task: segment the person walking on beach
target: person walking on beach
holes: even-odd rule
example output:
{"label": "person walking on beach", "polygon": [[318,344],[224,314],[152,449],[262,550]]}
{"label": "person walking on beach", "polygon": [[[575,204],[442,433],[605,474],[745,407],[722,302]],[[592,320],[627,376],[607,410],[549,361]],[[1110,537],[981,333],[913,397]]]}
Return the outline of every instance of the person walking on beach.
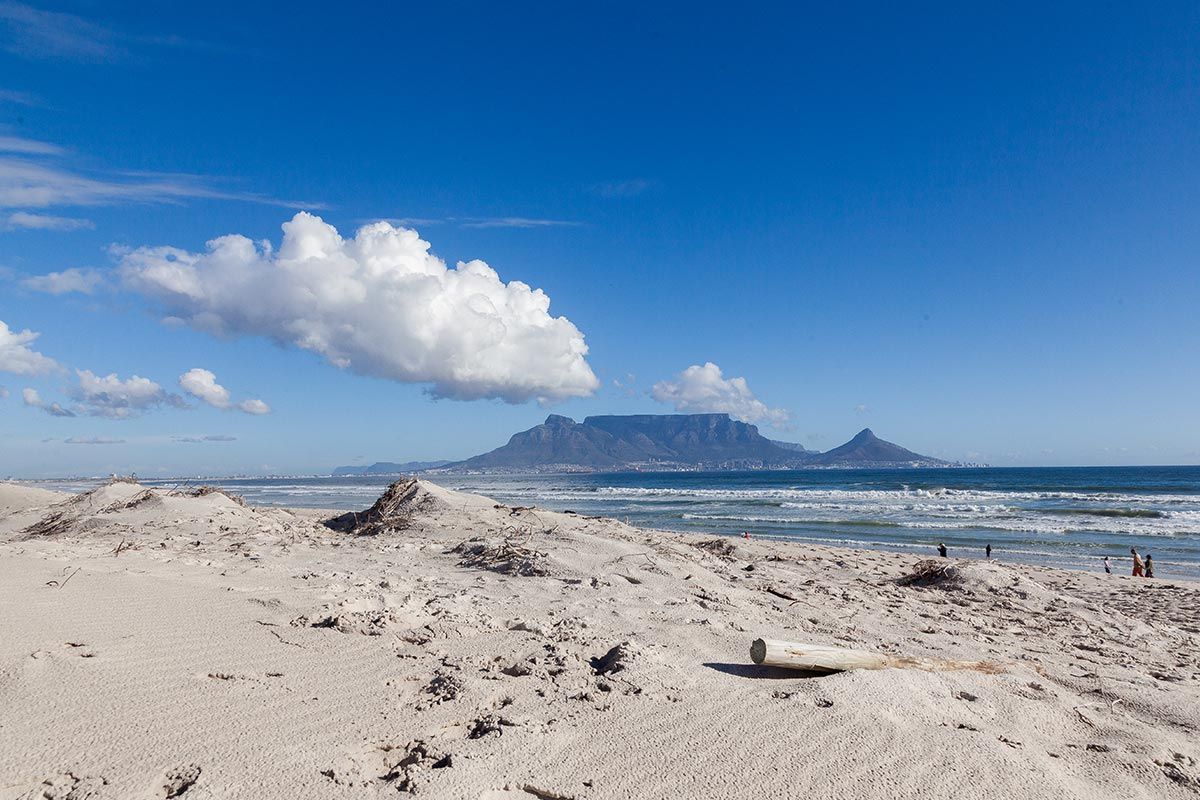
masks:
{"label": "person walking on beach", "polygon": [[1135,548],[1131,548],[1131,553],[1133,561],[1132,572],[1132,577],[1144,577],[1144,566],[1142,561]]}
{"label": "person walking on beach", "polygon": [[937,547],[938,552],[940,557],[945,558],[947,557],[947,546],[943,543],[939,543]]}
{"label": "person walking on beach", "polygon": [[1104,556],[1102,560],[1103,562],[1104,571],[1108,574],[1111,574],[1112,571],[1110,565],[1108,556]]}
{"label": "person walking on beach", "polygon": [[1145,558],[1144,569],[1144,576],[1147,578],[1154,578],[1152,557],[1151,553],[1147,553]]}
{"label": "person walking on beach", "polygon": [[985,550],[985,557],[990,559],[992,551],[992,547],[990,543],[987,543]]}

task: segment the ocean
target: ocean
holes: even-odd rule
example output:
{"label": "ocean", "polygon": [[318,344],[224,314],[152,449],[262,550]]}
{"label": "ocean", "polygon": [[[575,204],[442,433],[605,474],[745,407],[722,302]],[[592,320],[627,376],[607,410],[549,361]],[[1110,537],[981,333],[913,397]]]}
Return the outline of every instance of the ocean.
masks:
{"label": "ocean", "polygon": [[[446,487],[487,495],[501,502],[615,517],[637,525],[702,534],[742,535],[935,555],[937,543],[944,542],[953,557],[982,557],[988,543],[996,559],[1102,571],[1101,557],[1110,556],[1114,572],[1129,573],[1129,547],[1153,554],[1156,575],[1200,580],[1200,467],[1098,467],[1094,468],[1020,468],[472,475],[435,474],[431,479]],[[207,479],[191,483],[215,484],[241,495],[250,503],[348,510],[368,507],[393,478],[381,477],[315,478]],[[70,483],[63,488],[83,488],[87,483]],[[145,481],[172,486],[180,481]]]}

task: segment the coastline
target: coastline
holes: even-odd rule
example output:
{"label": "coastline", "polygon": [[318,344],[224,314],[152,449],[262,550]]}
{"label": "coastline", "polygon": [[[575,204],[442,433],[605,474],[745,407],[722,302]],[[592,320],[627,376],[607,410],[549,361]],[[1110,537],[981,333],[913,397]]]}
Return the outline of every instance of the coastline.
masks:
{"label": "coastline", "polygon": [[[319,510],[247,507],[221,492],[196,495],[115,483],[77,499],[43,535],[24,534],[71,498],[0,484],[0,605],[13,609],[0,642],[0,698],[10,711],[0,729],[0,798],[34,796],[154,797],[181,785],[184,797],[392,797],[399,791],[434,797],[674,797],[682,794],[859,797],[1192,797],[1200,786],[1200,583],[953,559],[959,577],[942,585],[900,586],[922,557],[791,541],[741,540],[643,529],[587,515],[516,508],[420,482],[398,515],[372,536],[330,530]],[[760,635],[913,657],[997,662],[1001,673],[891,669],[808,677],[750,665],[749,643]]]}

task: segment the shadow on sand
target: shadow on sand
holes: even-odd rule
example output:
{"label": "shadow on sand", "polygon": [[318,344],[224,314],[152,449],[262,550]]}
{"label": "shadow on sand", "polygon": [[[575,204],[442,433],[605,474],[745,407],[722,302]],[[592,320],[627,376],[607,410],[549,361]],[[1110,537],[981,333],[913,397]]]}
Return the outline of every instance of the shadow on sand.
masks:
{"label": "shadow on sand", "polygon": [[828,671],[797,670],[763,665],[721,663],[707,662],[702,665],[725,674],[743,678],[780,680],[787,679],[806,679],[824,677],[832,673]]}

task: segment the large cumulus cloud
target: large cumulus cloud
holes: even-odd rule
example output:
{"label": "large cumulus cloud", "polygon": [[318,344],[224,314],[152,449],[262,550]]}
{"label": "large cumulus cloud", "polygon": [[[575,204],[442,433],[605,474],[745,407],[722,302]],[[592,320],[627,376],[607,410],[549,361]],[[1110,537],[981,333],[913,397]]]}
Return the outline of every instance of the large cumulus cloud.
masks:
{"label": "large cumulus cloud", "polygon": [[283,225],[283,238],[278,252],[267,242],[257,243],[237,234],[211,240],[202,254],[169,247],[144,247],[123,254],[119,268],[124,284],[161,305],[165,312],[192,327],[223,336],[258,335],[318,353],[334,365],[360,373],[406,382],[430,383],[433,395],[461,399],[496,398],[515,403],[533,399],[551,401],[592,394],[600,385],[585,358],[588,351],[582,332],[567,318],[550,316],[548,295],[517,280],[505,284],[488,264],[475,260],[449,268],[414,231],[379,222],[362,227],[353,238],[343,239],[335,228],[312,214],[300,213]]}

